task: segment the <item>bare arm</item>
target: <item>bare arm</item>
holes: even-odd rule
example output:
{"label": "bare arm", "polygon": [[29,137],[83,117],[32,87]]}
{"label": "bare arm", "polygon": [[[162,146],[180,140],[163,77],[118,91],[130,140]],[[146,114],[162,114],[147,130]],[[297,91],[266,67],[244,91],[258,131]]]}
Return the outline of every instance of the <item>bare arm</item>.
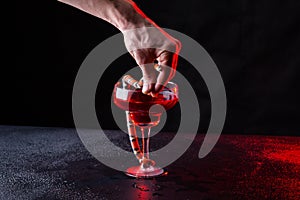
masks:
{"label": "bare arm", "polygon": [[[81,10],[104,20],[110,23],[120,30],[123,34],[126,47],[142,70],[144,83],[143,84],[143,93],[155,95],[154,94],[161,90],[164,85],[174,76],[177,64],[178,54],[181,47],[180,42],[172,37],[160,28],[140,10],[136,4],[131,0],[58,0],[61,2],[68,4]],[[158,76],[153,66],[155,59],[157,61],[161,69]],[[155,46],[155,48],[142,49],[141,44],[146,44],[149,46]],[[135,29],[137,31],[127,31]]]}
{"label": "bare arm", "polygon": [[127,29],[138,28],[145,26],[152,26],[136,9],[137,7],[133,1],[127,0],[57,0],[70,5],[90,14],[102,19],[108,22],[113,25],[117,28],[122,32]]}

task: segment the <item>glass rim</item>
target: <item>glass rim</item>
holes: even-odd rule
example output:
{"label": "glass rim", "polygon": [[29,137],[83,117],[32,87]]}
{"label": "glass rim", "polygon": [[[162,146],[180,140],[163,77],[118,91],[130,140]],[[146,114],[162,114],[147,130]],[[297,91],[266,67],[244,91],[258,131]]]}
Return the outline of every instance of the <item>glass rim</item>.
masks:
{"label": "glass rim", "polygon": [[[135,91],[140,90],[143,88],[137,89],[138,88],[133,89],[129,89],[122,86],[122,81],[118,81],[115,85],[114,88],[118,88],[124,90],[124,91],[133,92],[137,92]],[[177,88],[178,91],[178,85],[175,83],[171,81],[169,81],[164,87],[169,89],[170,90],[174,89],[172,88]],[[162,90],[158,93],[164,92],[164,90]],[[166,86],[170,85],[173,87],[168,87]]]}

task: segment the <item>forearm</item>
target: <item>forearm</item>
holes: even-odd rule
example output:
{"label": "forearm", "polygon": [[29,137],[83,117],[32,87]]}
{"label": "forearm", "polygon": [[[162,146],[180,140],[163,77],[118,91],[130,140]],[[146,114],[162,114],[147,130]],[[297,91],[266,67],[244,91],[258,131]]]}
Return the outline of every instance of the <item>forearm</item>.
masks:
{"label": "forearm", "polygon": [[57,0],[70,5],[90,14],[102,19],[110,23],[116,27],[122,32],[129,29],[142,27],[145,26],[151,26],[151,24],[143,15],[139,10],[133,1],[129,0]]}

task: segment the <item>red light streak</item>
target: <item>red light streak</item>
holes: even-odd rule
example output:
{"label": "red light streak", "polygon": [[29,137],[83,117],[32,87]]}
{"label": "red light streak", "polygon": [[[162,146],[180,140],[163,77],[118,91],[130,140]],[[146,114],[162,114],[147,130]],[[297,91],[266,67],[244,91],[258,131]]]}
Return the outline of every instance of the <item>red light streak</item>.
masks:
{"label": "red light streak", "polygon": [[128,1],[138,13],[155,27],[164,35],[171,41],[175,44],[176,48],[175,52],[172,58],[171,68],[175,70],[172,70],[171,72],[168,79],[169,79],[174,76],[176,69],[178,61],[178,55],[181,48],[181,44],[180,41],[176,40],[167,33],[161,28],[153,21],[147,16],[146,15],[136,4],[136,3],[131,0],[128,0]]}

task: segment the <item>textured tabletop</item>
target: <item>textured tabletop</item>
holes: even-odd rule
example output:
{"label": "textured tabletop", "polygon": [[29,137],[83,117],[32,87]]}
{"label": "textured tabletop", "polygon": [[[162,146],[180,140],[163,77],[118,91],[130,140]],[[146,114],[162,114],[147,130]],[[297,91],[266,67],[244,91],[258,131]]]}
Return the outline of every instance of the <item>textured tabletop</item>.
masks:
{"label": "textured tabletop", "polygon": [[[149,179],[138,179],[127,177],[124,173],[107,167],[94,158],[85,148],[78,136],[75,129],[39,127],[26,127],[0,126],[0,200],[15,199],[110,199],[227,199],[300,199],[300,137],[246,135],[222,135],[212,152],[202,160],[197,157],[204,135],[199,134],[185,154],[173,163],[165,168],[168,174],[160,177]],[[119,131],[109,131],[104,131],[111,141],[122,148],[130,150],[127,135]],[[159,133],[151,139],[152,148],[159,148],[159,144],[164,144],[173,138],[174,133]],[[187,139],[190,134],[186,134]]]}

